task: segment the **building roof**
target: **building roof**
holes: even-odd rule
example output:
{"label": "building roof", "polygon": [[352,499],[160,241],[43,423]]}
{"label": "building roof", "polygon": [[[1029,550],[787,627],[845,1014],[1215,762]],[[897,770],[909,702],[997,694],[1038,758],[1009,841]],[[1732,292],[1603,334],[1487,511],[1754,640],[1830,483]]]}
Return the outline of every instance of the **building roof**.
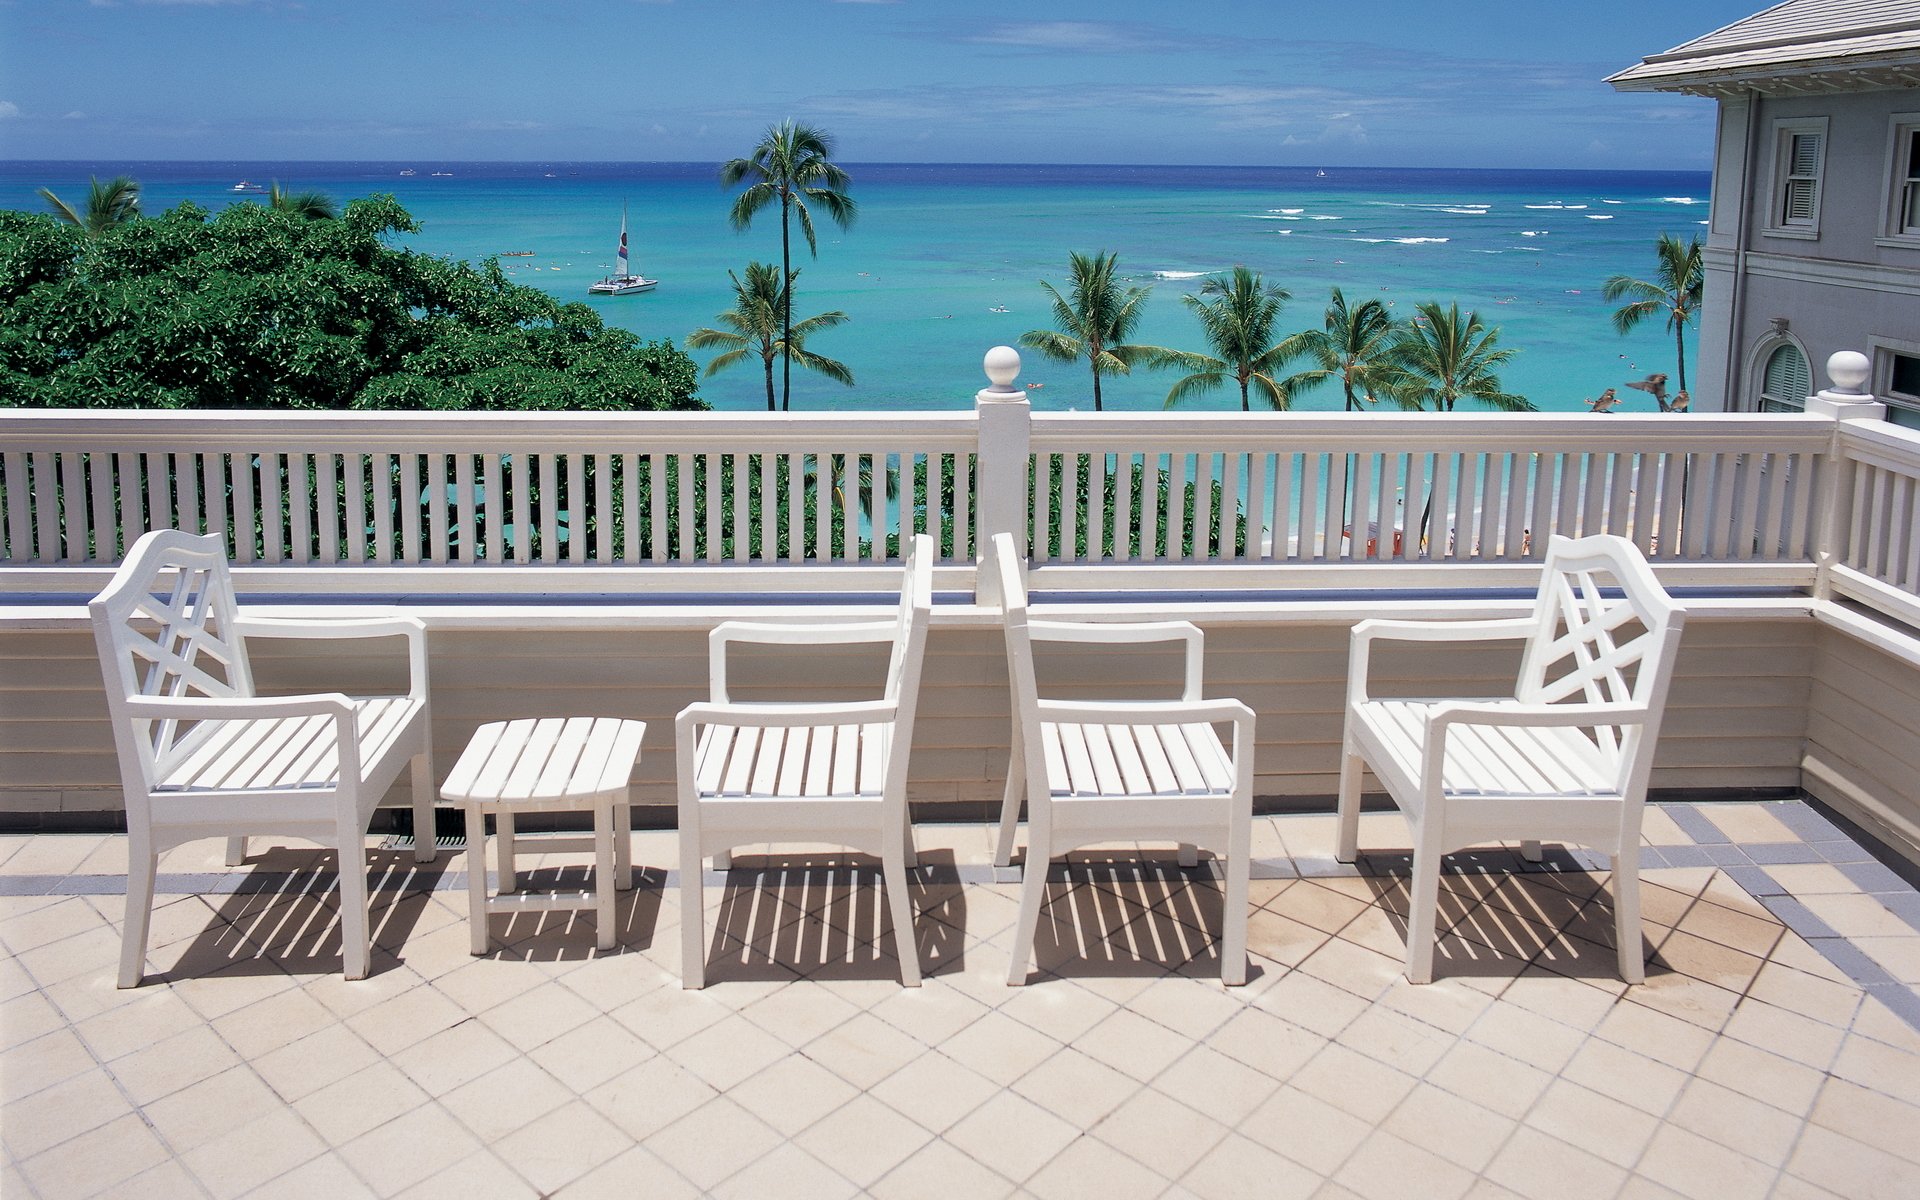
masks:
{"label": "building roof", "polygon": [[1607,79],[1622,91],[1675,91],[1703,95],[1721,95],[1753,90],[1778,96],[1807,92],[1847,92],[1920,87],[1920,6],[1912,0],[1787,0],[1777,5],[1645,60]]}

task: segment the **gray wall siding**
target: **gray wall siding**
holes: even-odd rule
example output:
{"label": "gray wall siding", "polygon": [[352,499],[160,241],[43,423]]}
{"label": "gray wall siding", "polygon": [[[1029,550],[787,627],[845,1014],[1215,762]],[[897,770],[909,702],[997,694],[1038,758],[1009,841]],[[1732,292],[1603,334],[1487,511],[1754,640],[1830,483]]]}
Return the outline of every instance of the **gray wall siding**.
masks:
{"label": "gray wall siding", "polygon": [[1805,786],[1809,791],[1920,861],[1920,668],[1891,658],[1872,647],[1832,630],[1822,630],[1817,640],[1817,664],[1809,709]]}
{"label": "gray wall siding", "polygon": [[[649,723],[642,762],[635,777],[637,801],[672,803],[674,712],[706,693],[706,642],[699,632],[575,632],[515,633],[434,632],[430,644],[437,769],[443,778],[475,726],[492,719],[581,713],[639,718]],[[1669,788],[1797,786],[1814,652],[1810,621],[1696,621],[1687,631],[1654,783]],[[91,635],[78,631],[0,633],[0,809],[35,812],[118,807],[118,775]],[[1231,624],[1208,632],[1207,693],[1241,698],[1258,713],[1257,792],[1264,797],[1328,797],[1334,791],[1346,684],[1346,626]],[[936,628],[931,637],[912,768],[912,796],[923,801],[973,801],[986,813],[999,800],[1007,762],[1008,702],[1002,640],[995,629]],[[738,694],[765,698],[801,694],[853,697],[877,691],[884,663],[877,653],[828,653],[816,648],[737,659]],[[264,691],[371,690],[399,685],[392,654],[338,652],[338,644],[255,642],[254,666]],[[1438,656],[1388,648],[1376,658],[1376,691],[1404,695],[1492,695],[1509,685],[1518,655],[1505,646]],[[1041,658],[1042,679],[1075,679],[1053,693],[1086,697],[1174,693],[1178,653],[1092,654],[1070,651]]]}

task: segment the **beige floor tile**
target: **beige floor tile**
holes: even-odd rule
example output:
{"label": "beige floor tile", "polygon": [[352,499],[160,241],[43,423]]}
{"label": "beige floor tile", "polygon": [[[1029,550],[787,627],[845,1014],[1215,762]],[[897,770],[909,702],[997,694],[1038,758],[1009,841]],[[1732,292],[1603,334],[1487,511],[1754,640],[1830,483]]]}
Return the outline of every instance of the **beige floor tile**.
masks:
{"label": "beige floor tile", "polygon": [[663,1049],[717,1022],[738,1010],[714,994],[725,989],[716,984],[705,989],[690,990],[675,986],[654,989],[613,1010],[610,1016],[656,1048]]}
{"label": "beige floor tile", "polygon": [[1865,936],[1852,939],[1855,945],[1881,965],[1896,979],[1910,985],[1920,984],[1920,937],[1909,933],[1897,937]]}
{"label": "beige floor tile", "polygon": [[1782,1166],[1802,1125],[1803,1117],[1780,1110],[1752,1097],[1702,1078],[1693,1080],[1668,1117],[1669,1122],[1773,1168]]}
{"label": "beige floor tile", "polygon": [[1920,1104],[1920,1056],[1898,1052],[1857,1035],[1848,1035],[1829,1068],[1833,1075],[1912,1104]]}
{"label": "beige floor tile", "polygon": [[1509,1118],[1517,1119],[1525,1114],[1554,1077],[1541,1069],[1474,1042],[1461,1041],[1427,1075],[1426,1080],[1454,1094],[1482,1105]]}
{"label": "beige floor tile", "polygon": [[1549,1086],[1524,1119],[1525,1124],[1624,1168],[1632,1168],[1661,1123],[1656,1117],[1604,1095],[1561,1079]]}
{"label": "beige floor tile", "polygon": [[[1070,1043],[1115,1011],[1118,1004],[1082,986],[1058,986],[1049,984],[1003,989],[1004,1001],[995,1006],[997,1011],[1019,1023],[1064,1044]],[[875,1008],[884,1017],[888,1015],[882,1008]],[[914,1032],[911,1026],[903,1023],[902,1027]]]}
{"label": "beige floor tile", "polygon": [[[1255,1006],[1329,1039],[1336,1036],[1369,1007],[1368,1001],[1306,972],[1292,971],[1255,997]],[[1444,989],[1451,991],[1469,991],[1457,982],[1444,980],[1421,989],[1389,987],[1383,996],[1398,997],[1410,991]]]}
{"label": "beige floor tile", "polygon": [[793,1144],[787,1142],[717,1186],[711,1193],[722,1200],[752,1200],[769,1196],[792,1197],[798,1200],[838,1200],[860,1194],[860,1190],[849,1180]]}
{"label": "beige floor tile", "polygon": [[[203,1200],[207,1191],[177,1159],[170,1159],[99,1193],[95,1200]],[[8,1194],[4,1184],[0,1184],[0,1194]]]}
{"label": "beige floor tile", "polygon": [[598,1008],[557,983],[545,982],[491,1008],[480,1016],[480,1021],[522,1052],[552,1040],[602,1015]]}
{"label": "beige floor tile", "polygon": [[1806,1127],[1786,1166],[1789,1173],[1851,1200],[1902,1200],[1920,1193],[1920,1168],[1908,1160],[1885,1153],[1859,1141],[1817,1125]]}
{"label": "beige floor tile", "polygon": [[[997,1084],[939,1052],[929,1050],[867,1091],[870,1096],[933,1132],[941,1134],[1000,1090]],[[840,1089],[851,1095],[851,1087],[804,1059],[791,1060],[809,1068],[804,1087],[786,1090],[784,1095],[767,1097],[769,1105],[792,1106],[800,1097],[820,1097],[827,1108],[845,1101]],[[1048,1066],[1045,1062],[1017,1084],[1016,1089],[1039,1076]],[[824,1077],[816,1082],[811,1077],[815,1071]],[[1074,1052],[1062,1050],[1056,1059]]]}
{"label": "beige floor tile", "polygon": [[1241,1125],[1238,1132],[1323,1176],[1333,1173],[1370,1133],[1373,1126],[1311,1094],[1290,1085],[1284,1086]]}
{"label": "beige floor tile", "polygon": [[583,1094],[656,1056],[657,1052],[625,1023],[610,1016],[600,1016],[530,1051],[528,1057],[562,1084],[578,1094]]}
{"label": "beige floor tile", "polygon": [[562,1188],[556,1195],[567,1200],[631,1200],[638,1195],[651,1200],[694,1200],[702,1194],[693,1184],[645,1148],[636,1146]]}
{"label": "beige floor tile", "polygon": [[18,1167],[40,1196],[88,1196],[156,1166],[170,1157],[166,1148],[136,1114],[129,1113],[18,1163]]}
{"label": "beige floor tile", "polygon": [[1879,1000],[1869,997],[1862,1004],[1856,1013],[1852,1028],[1854,1032],[1912,1055],[1920,1055],[1920,1030],[1908,1024]]}
{"label": "beige floor tile", "polygon": [[834,1171],[863,1188],[872,1184],[932,1140],[931,1132],[870,1095],[861,1095],[831,1111],[796,1137],[794,1142]]}
{"label": "beige floor tile", "polygon": [[249,1059],[269,1053],[336,1022],[338,1018],[303,989],[291,989],[259,1000],[214,1020],[213,1028],[239,1054]]}
{"label": "beige floor tile", "polygon": [[784,1140],[776,1131],[724,1095],[710,1101],[645,1139],[646,1147],[704,1191],[709,1189],[765,1156]]}
{"label": "beige floor tile", "polygon": [[1336,1039],[1337,1043],[1411,1075],[1422,1076],[1451,1048],[1455,1039],[1444,1032],[1376,1004],[1352,1024]]}
{"label": "beige floor tile", "polygon": [[947,1131],[945,1139],[997,1173],[1022,1182],[1053,1159],[1081,1134],[1072,1125],[1013,1092],[1000,1092]]}
{"label": "beige floor tile", "polygon": [[541,981],[537,975],[517,968],[520,964],[485,957],[475,958],[436,977],[432,983],[434,990],[457,1005],[465,1013],[477,1015],[539,986]]}
{"label": "beige floor tile", "polygon": [[1771,804],[1759,803],[1751,804],[1702,804],[1695,809],[1736,843],[1771,843],[1798,842],[1802,839],[1777,817]]}
{"label": "beige floor tile", "polygon": [[331,1146],[339,1146],[425,1103],[429,1096],[396,1066],[382,1060],[295,1101],[293,1107]]}
{"label": "beige floor tile", "polygon": [[1777,1180],[1770,1200],[1843,1200],[1838,1194],[1790,1175],[1782,1175]]}
{"label": "beige floor tile", "polygon": [[483,1144],[492,1145],[573,1099],[575,1094],[528,1058],[516,1058],[439,1097],[440,1104]]}
{"label": "beige floor tile", "polygon": [[200,1025],[188,1028],[114,1061],[108,1067],[133,1101],[139,1105],[148,1104],[239,1064],[240,1060],[208,1026]]}
{"label": "beige floor tile", "polygon": [[78,1021],[73,1027],[94,1055],[104,1062],[111,1062],[181,1033],[202,1028],[205,1020],[168,989],[160,988],[139,989],[138,999]]}
{"label": "beige floor tile", "polygon": [[1179,1179],[1228,1135],[1229,1127],[1208,1113],[1150,1088],[1135,1093],[1091,1131],[1096,1138],[1168,1179]]}
{"label": "beige floor tile", "polygon": [[872,1014],[863,1012],[817,1039],[804,1049],[808,1057],[860,1089],[869,1089],[926,1051],[923,1044]]}
{"label": "beige floor tile", "polygon": [[390,1062],[429,1095],[439,1096],[458,1088],[514,1058],[517,1050],[480,1021],[463,1020],[456,1025],[428,1035],[390,1054]]}
{"label": "beige floor tile", "polygon": [[1403,978],[1404,964],[1402,959],[1382,954],[1335,937],[1331,938],[1300,964],[1298,970],[1342,989],[1370,1003]]}
{"label": "beige floor tile", "polygon": [[1337,1182],[1369,1200],[1451,1200],[1464,1194],[1473,1181],[1473,1174],[1421,1148],[1386,1132],[1375,1132],[1361,1145],[1333,1177]]}
{"label": "beige floor tile", "polygon": [[1804,905],[1844,938],[1905,938],[1920,942],[1920,935],[1899,916],[1891,911],[1876,896],[1860,893],[1812,894],[1800,897]]}
{"label": "beige floor tile", "polygon": [[1831,1061],[1845,1035],[1843,1031],[1787,1010],[1750,999],[1743,1002],[1726,1023],[1724,1035],[1819,1068],[1825,1068]]}
{"label": "beige floor tile", "polygon": [[[804,981],[788,986],[739,1010],[744,1018],[790,1047],[801,1047],[860,1013],[860,1007],[837,995],[832,984]],[[933,1023],[934,1028],[942,1027],[941,1017],[953,1021],[953,1012],[984,1011],[972,1002],[944,990],[924,987],[917,989],[894,989],[896,996],[929,997],[910,1013],[896,1008],[902,1019],[892,1022],[903,1027],[916,1016]],[[881,1008],[892,1002],[883,1000]],[[923,1040],[937,1041],[937,1037]]]}
{"label": "beige floor tile", "polygon": [[1231,1127],[1239,1125],[1278,1089],[1278,1080],[1203,1045],[1196,1047],[1156,1078],[1153,1084],[1155,1089]]}
{"label": "beige floor tile", "polygon": [[1777,1172],[1772,1168],[1671,1123],[1657,1133],[1637,1167],[1637,1173],[1695,1200],[1744,1200],[1749,1197],[1765,1197]]}
{"label": "beige floor tile", "polygon": [[1016,1188],[1012,1182],[993,1172],[969,1155],[944,1140],[936,1140],[915,1153],[872,1186],[869,1193],[883,1200],[945,1200],[960,1196],[990,1200],[1012,1194]]}
{"label": "beige floor tile", "polygon": [[741,1016],[733,1015],[676,1044],[663,1053],[718,1090],[724,1092],[791,1053],[789,1045]]}
{"label": "beige floor tile", "polygon": [[1178,976],[1154,981],[1127,1004],[1130,1010],[1193,1040],[1202,1040],[1246,1009],[1246,1005],[1237,990],[1224,988],[1214,979],[1200,979]]}
{"label": "beige floor tile", "polygon": [[1665,1114],[1689,1078],[1684,1072],[1600,1038],[1591,1038],[1583,1044],[1563,1070],[1563,1078],[1655,1116]]}
{"label": "beige floor tile", "polygon": [[1743,912],[1703,899],[1690,907],[1684,916],[1676,922],[1663,922],[1691,934],[1745,953],[1766,957],[1786,931],[1780,922],[1762,909],[1755,913]]}
{"label": "beige floor tile", "polygon": [[354,1172],[383,1196],[394,1195],[480,1153],[482,1148],[450,1115],[436,1105],[423,1105],[370,1131],[340,1149],[340,1153]]}
{"label": "beige floor tile", "polygon": [[165,1139],[175,1153],[186,1151],[227,1134],[239,1126],[286,1106],[250,1066],[243,1063],[143,1107],[143,1115],[155,1132]]}
{"label": "beige floor tile", "polygon": [[52,898],[30,910],[0,920],[0,943],[20,957],[29,951],[58,943],[82,934],[99,932],[109,927],[106,918],[82,897]]}
{"label": "beige floor tile", "polygon": [[293,1101],[381,1060],[381,1056],[347,1026],[337,1024],[324,1027],[282,1047],[250,1059],[251,1064],[283,1100]]}
{"label": "beige floor tile", "polygon": [[583,1099],[638,1141],[645,1141],[663,1128],[710,1102],[719,1093],[668,1059],[656,1056],[625,1070],[584,1094]]}
{"label": "beige floor tile", "polygon": [[1840,1079],[1828,1079],[1811,1111],[1811,1120],[1816,1124],[1912,1162],[1920,1163],[1920,1142],[1916,1142],[1915,1135],[1920,1129],[1920,1107]]}
{"label": "beige floor tile", "polygon": [[1501,1004],[1485,1013],[1467,1033],[1467,1039],[1547,1072],[1556,1073],[1564,1067],[1584,1039],[1584,1033],[1511,1004]]}
{"label": "beige floor tile", "polygon": [[1592,1154],[1535,1129],[1522,1126],[1486,1169],[1487,1178],[1524,1196],[1552,1197],[1556,1200],[1594,1200],[1615,1195],[1625,1181],[1628,1173]]}
{"label": "beige floor tile", "polygon": [[1695,845],[1693,837],[1680,828],[1659,804],[1649,804],[1643,812],[1642,825],[1642,839],[1648,846]]}
{"label": "beige floor tile", "polygon": [[24,1160],[132,1112],[132,1107],[106,1071],[94,1067],[0,1107],[0,1140],[12,1160]]}
{"label": "beige floor tile", "polygon": [[1750,997],[1842,1029],[1851,1028],[1864,994],[1856,985],[1838,983],[1770,961],[1760,971],[1747,991]]}
{"label": "beige floor tile", "polygon": [[[549,1195],[634,1145],[633,1139],[584,1102],[575,1100],[555,1109],[491,1144],[490,1149],[519,1175],[530,1181],[541,1195]],[[501,1096],[502,1104],[512,1104],[515,1098],[510,1094]]]}
{"label": "beige floor tile", "polygon": [[[1714,1035],[1695,1024],[1636,1002],[1616,1004],[1594,1031],[1598,1037],[1683,1071],[1692,1071],[1714,1041]],[[1633,999],[1637,1001],[1641,989],[1636,989]]]}
{"label": "beige floor tile", "polygon": [[1859,891],[1858,885],[1836,867],[1825,863],[1772,865],[1766,868],[1769,875],[1792,895],[1804,901],[1810,896],[1828,894],[1853,894]]}
{"label": "beige floor tile", "polygon": [[401,1192],[398,1200],[469,1200],[473,1197],[484,1196],[491,1200],[534,1200],[542,1194],[496,1155],[484,1152],[460,1159]]}
{"label": "beige floor tile", "polygon": [[8,1048],[41,1036],[67,1024],[67,1018],[39,990],[29,990],[0,1003],[0,1049]]}
{"label": "beige floor tile", "polygon": [[1167,1187],[1167,1179],[1131,1158],[1115,1154],[1099,1142],[1083,1137],[1071,1144],[1027,1181],[1025,1191],[1041,1200],[1123,1200],[1161,1196]]}
{"label": "beige floor tile", "polygon": [[1515,1128],[1515,1121],[1428,1083],[1419,1084],[1379,1127],[1414,1145],[1422,1147],[1473,1173],[1482,1172]]}
{"label": "beige floor tile", "polygon": [[1256,1194],[1266,1200],[1306,1200],[1322,1182],[1319,1175],[1247,1138],[1234,1133],[1216,1146],[1179,1181],[1189,1193],[1207,1200],[1234,1200]]}
{"label": "beige floor tile", "polygon": [[[1140,1081],[1150,1081],[1189,1049],[1191,1041],[1159,1024],[1123,1008],[1114,1013],[1075,1040],[1074,1047],[1109,1066]],[[995,1077],[991,1071],[982,1071],[991,1078]]]}
{"label": "beige floor tile", "polygon": [[327,1147],[297,1115],[284,1109],[270,1112],[182,1154],[182,1161],[218,1200],[238,1196],[263,1185],[325,1151]]}

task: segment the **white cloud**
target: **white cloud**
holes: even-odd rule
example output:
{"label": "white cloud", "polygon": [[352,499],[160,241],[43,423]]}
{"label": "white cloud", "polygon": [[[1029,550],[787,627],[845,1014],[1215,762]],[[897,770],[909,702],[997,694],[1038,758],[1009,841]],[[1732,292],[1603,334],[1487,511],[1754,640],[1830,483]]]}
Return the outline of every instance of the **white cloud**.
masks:
{"label": "white cloud", "polygon": [[20,111],[17,105],[10,101],[0,100],[0,119],[7,119],[17,117]]}

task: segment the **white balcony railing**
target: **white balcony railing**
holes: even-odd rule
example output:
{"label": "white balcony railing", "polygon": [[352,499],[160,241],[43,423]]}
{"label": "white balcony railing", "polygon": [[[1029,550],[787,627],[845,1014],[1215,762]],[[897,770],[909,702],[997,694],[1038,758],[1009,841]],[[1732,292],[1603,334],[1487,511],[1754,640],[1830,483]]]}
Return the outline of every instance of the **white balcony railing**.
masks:
{"label": "white balcony railing", "polygon": [[947,565],[943,586],[964,586],[985,537],[1004,528],[1023,534],[1050,586],[1064,589],[1525,586],[1550,534],[1618,533],[1639,545],[1671,586],[1818,587],[1920,625],[1920,436],[1879,423],[1814,415],[1184,414],[1032,414],[1021,392],[988,390],[973,411],[944,414],[394,414],[61,412],[0,410],[0,592],[83,593],[98,586],[140,531],[167,526],[220,533],[253,592],[653,592],[859,590],[912,532],[932,532]]}

